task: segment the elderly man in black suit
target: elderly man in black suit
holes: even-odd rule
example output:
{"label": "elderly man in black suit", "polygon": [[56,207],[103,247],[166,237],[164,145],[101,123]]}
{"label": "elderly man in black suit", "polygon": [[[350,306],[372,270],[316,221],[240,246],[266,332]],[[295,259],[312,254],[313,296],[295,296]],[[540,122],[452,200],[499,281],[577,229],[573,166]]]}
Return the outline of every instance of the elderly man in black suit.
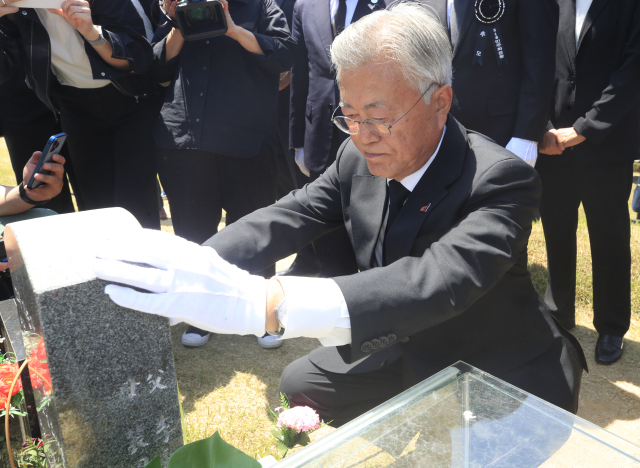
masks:
{"label": "elderly man in black suit", "polygon": [[543,188],[540,210],[547,247],[549,276],[545,300],[557,319],[568,329],[575,326],[576,236],[579,205],[583,205],[587,220],[592,256],[594,325],[599,334],[595,352],[596,363],[611,364],[622,356],[623,337],[629,329],[631,313],[630,286],[631,277],[630,228],[628,202],[632,185],[632,161],[639,158],[640,140],[640,4],[637,0],[560,0],[560,24],[557,43],[554,105],[550,116],[549,131],[545,134],[538,166]]}
{"label": "elderly man in black suit", "polygon": [[422,0],[448,29],[453,49],[454,96],[451,114],[467,128],[482,133],[508,149],[531,165],[535,165],[538,153],[537,143],[545,132],[553,89],[555,47],[558,24],[558,6],[556,0]]}
{"label": "elderly man in black suit", "polygon": [[[335,81],[335,73],[331,68],[329,49],[333,41],[346,27],[372,12],[385,8],[385,0],[297,0],[294,10],[292,35],[298,44],[292,69],[289,144],[295,151],[295,160],[308,178],[306,183],[317,179],[335,160],[338,149],[347,136],[332,125],[331,119],[339,100],[339,91]],[[310,245],[301,250],[290,270],[283,274],[333,276],[339,274],[347,274],[357,271],[354,253],[345,230],[341,228],[316,240],[312,249]]]}
{"label": "elderly man in black suit", "polygon": [[[567,410],[576,412],[584,357],[575,339],[556,326],[533,286],[527,268],[527,244],[540,194],[540,182],[534,169],[482,135],[468,131],[449,113],[452,97],[451,55],[446,30],[420,5],[403,3],[391,9],[376,12],[350,26],[332,43],[331,55],[340,85],[342,117],[333,118],[336,126],[352,137],[341,146],[335,163],[317,180],[276,203],[242,218],[200,246],[164,233],[142,231],[105,245],[95,266],[98,277],[152,291],[147,293],[120,285],[107,285],[106,292],[119,305],[180,320],[217,332],[261,335],[265,330],[288,337],[318,337],[324,346],[289,365],[281,378],[281,389],[295,405],[309,405],[338,426],[461,359]],[[268,280],[250,274],[298,250],[312,239],[344,225],[355,250],[360,273],[334,278],[279,277]],[[147,263],[157,268],[145,268],[120,261]]]}

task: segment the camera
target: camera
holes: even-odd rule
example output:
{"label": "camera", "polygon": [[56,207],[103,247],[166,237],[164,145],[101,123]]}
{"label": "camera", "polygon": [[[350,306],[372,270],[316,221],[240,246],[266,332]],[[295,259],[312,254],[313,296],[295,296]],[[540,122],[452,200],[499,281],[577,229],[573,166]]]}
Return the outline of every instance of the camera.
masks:
{"label": "camera", "polygon": [[219,0],[182,0],[178,2],[175,10],[176,20],[178,26],[185,40],[189,41],[203,39],[225,34],[228,28],[224,11],[222,4]]}

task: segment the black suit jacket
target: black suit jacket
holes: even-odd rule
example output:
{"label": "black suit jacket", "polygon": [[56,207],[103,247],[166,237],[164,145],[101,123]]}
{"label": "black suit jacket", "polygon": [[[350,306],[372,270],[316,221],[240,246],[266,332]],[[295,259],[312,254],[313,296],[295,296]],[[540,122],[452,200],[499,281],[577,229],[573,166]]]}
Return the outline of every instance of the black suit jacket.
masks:
{"label": "black suit jacket", "polygon": [[[555,45],[558,25],[558,6],[556,0],[507,0],[503,17],[495,23],[486,26],[499,26],[506,60],[500,66],[490,37],[485,41],[482,65],[473,63],[478,37],[485,25],[475,18],[475,0],[454,0],[455,15],[450,28],[457,28],[459,32],[458,40],[454,46],[453,69],[454,101],[451,112],[466,128],[485,134],[504,147],[512,137],[535,141],[540,140],[546,128],[553,87]],[[447,0],[422,0],[434,13],[447,29]]]}
{"label": "black suit jacket", "polygon": [[[336,162],[317,180],[269,207],[256,211],[224,229],[205,244],[215,248],[222,257],[244,269],[258,271],[291,254],[329,230],[345,225],[355,250],[360,273],[334,278],[346,300],[351,320],[352,344],[338,348],[322,348],[309,356],[321,368],[334,372],[362,372],[380,368],[402,357],[407,384],[416,383],[460,359],[496,375],[500,375],[536,357],[562,338],[532,284],[527,268],[527,244],[534,215],[539,203],[540,183],[535,170],[509,152],[478,134],[469,132],[451,116],[442,144],[435,159],[407,200],[387,235],[389,266],[373,268],[374,248],[385,210],[386,179],[370,175],[364,158],[350,140],[341,146]],[[392,344],[370,350],[372,341],[385,336]]]}
{"label": "black suit jacket", "polygon": [[[579,36],[577,49],[575,35],[575,0],[560,0],[560,25],[557,44],[554,104],[550,120],[553,127],[558,128],[574,127],[587,140],[567,151],[578,156],[575,160],[584,164],[602,163],[618,161],[631,161],[639,157],[640,139],[640,3],[636,0],[593,0]],[[559,156],[540,156],[553,159]]]}
{"label": "black suit jacket", "polygon": [[[339,101],[339,91],[335,81],[335,74],[331,69],[329,51],[333,38],[330,16],[329,0],[298,0],[294,6],[292,35],[297,44],[292,73],[290,89],[291,94],[289,140],[290,148],[305,148],[304,162],[306,167],[313,172],[320,173],[326,169],[332,142],[333,128],[331,117]],[[373,2],[369,0],[359,0],[352,19],[352,23],[373,11],[385,8],[384,0]]]}

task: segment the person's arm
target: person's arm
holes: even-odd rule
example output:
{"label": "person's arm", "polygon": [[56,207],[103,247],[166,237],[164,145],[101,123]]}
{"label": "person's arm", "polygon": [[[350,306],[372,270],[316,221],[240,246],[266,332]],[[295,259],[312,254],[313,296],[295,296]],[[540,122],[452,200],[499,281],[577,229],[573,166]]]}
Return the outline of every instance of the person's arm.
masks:
{"label": "person's arm", "polygon": [[[61,192],[63,184],[64,170],[63,166],[66,160],[60,155],[53,155],[54,162],[44,163],[43,168],[52,172],[50,175],[36,173],[35,179],[45,183],[32,190],[25,188],[27,197],[34,202],[39,202],[48,200],[56,196]],[[18,214],[26,211],[34,206],[22,200],[19,191],[19,187],[9,187],[0,185],[0,216],[5,216]],[[34,171],[42,152],[35,152],[23,169],[23,180],[29,181]]]}
{"label": "person's arm", "polygon": [[[556,0],[520,0],[517,5],[518,30],[522,54],[522,70],[518,100],[518,110],[514,129],[513,138],[536,142],[540,140],[544,134],[553,98],[557,34],[559,21],[559,8]],[[524,155],[516,153],[520,158]]]}
{"label": "person's arm", "polygon": [[[96,27],[93,22],[91,8],[89,2],[84,0],[65,0],[60,9],[49,9],[48,11],[61,17],[69,24],[73,27],[89,42],[99,40],[102,30]],[[100,56],[106,63],[115,68],[121,70],[129,70],[130,66],[128,61],[113,57],[113,48],[111,42],[98,45],[93,45],[93,47]]]}

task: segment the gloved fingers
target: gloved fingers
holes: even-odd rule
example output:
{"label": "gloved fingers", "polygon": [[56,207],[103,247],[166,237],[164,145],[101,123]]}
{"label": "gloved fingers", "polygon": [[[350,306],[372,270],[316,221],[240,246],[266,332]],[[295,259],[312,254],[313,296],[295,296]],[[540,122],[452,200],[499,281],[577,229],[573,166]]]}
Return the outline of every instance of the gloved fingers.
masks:
{"label": "gloved fingers", "polygon": [[164,299],[164,294],[146,293],[139,292],[130,288],[116,285],[106,285],[105,292],[114,302],[120,306],[142,312],[173,318],[167,314],[167,309],[163,303]]}
{"label": "gloved fingers", "polygon": [[103,259],[96,259],[93,266],[94,272],[99,279],[121,283],[150,291],[156,293],[160,293],[167,292],[175,275],[172,269],[167,271],[155,268],[148,268],[130,264],[115,260]]}

